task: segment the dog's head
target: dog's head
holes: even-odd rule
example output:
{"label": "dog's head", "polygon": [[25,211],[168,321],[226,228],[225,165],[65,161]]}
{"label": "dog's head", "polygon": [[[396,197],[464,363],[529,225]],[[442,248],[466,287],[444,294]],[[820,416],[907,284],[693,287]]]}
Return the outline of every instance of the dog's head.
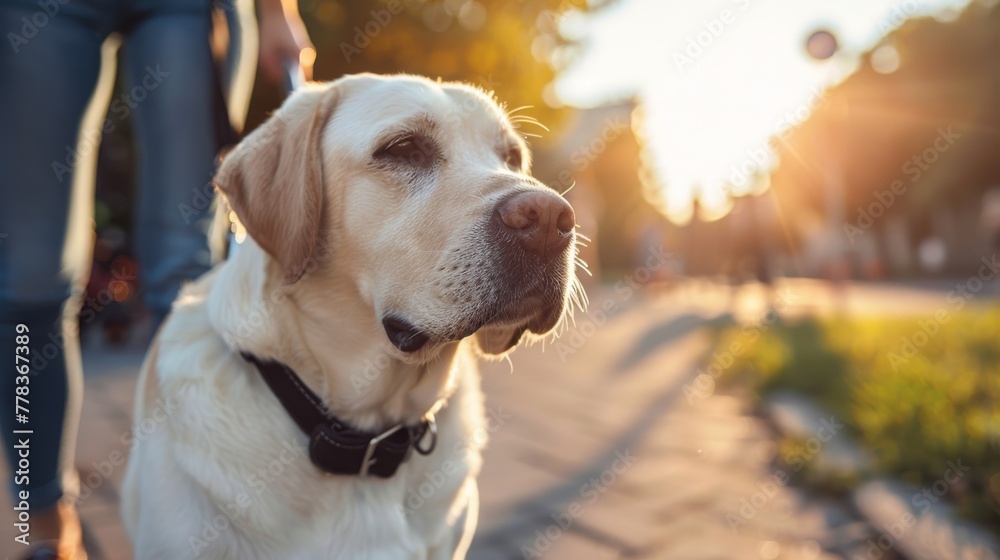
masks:
{"label": "dog's head", "polygon": [[215,181],[253,240],[273,258],[287,283],[347,283],[374,312],[374,319],[398,354],[409,360],[430,358],[434,347],[475,335],[482,351],[500,355],[515,346],[526,332],[544,336],[558,325],[579,288],[574,272],[576,255],[575,214],[561,195],[530,176],[530,152],[502,109],[487,94],[462,84],[444,84],[417,77],[360,75],[308,87],[293,94],[271,119],[246,138],[225,160]]}

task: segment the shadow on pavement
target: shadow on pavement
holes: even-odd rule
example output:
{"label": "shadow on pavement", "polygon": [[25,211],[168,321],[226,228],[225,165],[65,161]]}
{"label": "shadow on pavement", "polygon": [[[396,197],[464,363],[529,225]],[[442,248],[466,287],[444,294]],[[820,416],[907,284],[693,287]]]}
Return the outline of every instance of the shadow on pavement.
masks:
{"label": "shadow on pavement", "polygon": [[613,373],[617,375],[624,375],[630,372],[640,363],[660,348],[703,326],[716,324],[733,319],[728,314],[707,318],[698,314],[688,313],[673,318],[648,330],[632,347],[615,366]]}

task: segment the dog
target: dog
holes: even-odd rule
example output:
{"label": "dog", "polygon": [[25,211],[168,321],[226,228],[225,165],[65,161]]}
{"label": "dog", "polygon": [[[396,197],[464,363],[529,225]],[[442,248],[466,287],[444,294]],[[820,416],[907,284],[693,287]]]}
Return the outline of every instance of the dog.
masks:
{"label": "dog", "polygon": [[138,559],[463,559],[474,534],[478,512],[477,478],[486,431],[477,359],[505,355],[520,343],[556,335],[586,299],[574,272],[578,262],[575,214],[563,197],[531,176],[529,150],[504,109],[489,94],[471,86],[416,77],[361,74],[302,88],[224,158],[216,177],[216,187],[249,235],[231,258],[182,290],[144,360],[137,392],[133,443],[123,488],[122,514]]}

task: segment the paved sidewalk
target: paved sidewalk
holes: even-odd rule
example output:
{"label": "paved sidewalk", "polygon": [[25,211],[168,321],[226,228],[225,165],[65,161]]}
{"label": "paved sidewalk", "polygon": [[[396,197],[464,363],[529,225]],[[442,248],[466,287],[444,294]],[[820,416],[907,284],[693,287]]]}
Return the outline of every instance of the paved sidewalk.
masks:
{"label": "paved sidewalk", "polygon": [[[622,300],[609,290],[592,297],[592,314],[579,318],[575,333],[542,352],[541,346],[516,351],[511,361],[484,365],[483,381],[493,428],[480,483],[482,502],[479,530],[470,556],[474,559],[528,558],[569,559],[667,558],[672,559],[836,559],[827,552],[850,527],[830,514],[837,509],[803,499],[797,492],[773,481],[770,465],[776,449],[766,428],[747,413],[744,402],[720,395],[688,403],[683,386],[692,379],[710,344],[704,325],[718,309],[686,305],[690,294],[638,295]],[[131,559],[130,549],[118,518],[117,507],[136,376],[141,353],[85,352],[87,380],[77,460],[84,486],[81,510],[93,559]],[[11,510],[0,508],[0,540],[5,555],[14,553]],[[730,527],[745,500],[759,504],[743,525]],[[597,311],[608,301],[618,309],[602,320]],[[754,494],[768,493],[762,506]]]}
{"label": "paved sidewalk", "polygon": [[[769,466],[776,450],[766,427],[747,414],[744,402],[721,395],[689,402],[684,391],[707,352],[710,340],[703,327],[710,317],[682,302],[687,297],[676,295],[628,303],[562,364],[557,346],[541,354],[534,349],[514,356],[514,374],[504,365],[488,367],[483,381],[490,405],[503,407],[513,418],[495,432],[482,477],[483,515],[471,557],[478,559],[536,558],[557,559],[833,559],[822,547],[841,542],[844,520],[830,516],[837,509],[803,500],[799,494],[774,482]],[[775,492],[742,524],[728,521],[727,514],[739,516],[743,499],[754,500],[764,489]],[[596,309],[611,298],[591,298]],[[577,331],[591,332],[585,320]]]}

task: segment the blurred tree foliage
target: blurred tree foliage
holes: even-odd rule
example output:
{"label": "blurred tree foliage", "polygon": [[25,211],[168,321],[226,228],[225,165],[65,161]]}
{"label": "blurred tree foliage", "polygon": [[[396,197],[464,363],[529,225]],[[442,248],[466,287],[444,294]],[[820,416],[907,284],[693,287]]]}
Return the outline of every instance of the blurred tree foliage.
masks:
{"label": "blurred tree foliage", "polygon": [[[558,71],[572,60],[579,46],[564,39],[559,30],[559,20],[566,12],[593,10],[608,3],[582,0],[398,0],[363,1],[343,0],[301,0],[300,8],[317,51],[315,80],[332,80],[346,74],[365,72],[422,74],[432,78],[465,81],[497,93],[499,99],[510,107],[532,106],[531,115],[550,125],[560,119],[560,112],[551,106],[551,94],[545,91]],[[259,124],[280,102],[285,93],[259,81],[254,93],[248,128]]]}

